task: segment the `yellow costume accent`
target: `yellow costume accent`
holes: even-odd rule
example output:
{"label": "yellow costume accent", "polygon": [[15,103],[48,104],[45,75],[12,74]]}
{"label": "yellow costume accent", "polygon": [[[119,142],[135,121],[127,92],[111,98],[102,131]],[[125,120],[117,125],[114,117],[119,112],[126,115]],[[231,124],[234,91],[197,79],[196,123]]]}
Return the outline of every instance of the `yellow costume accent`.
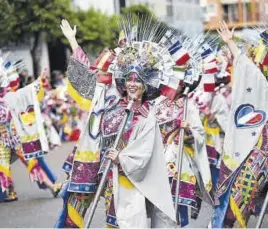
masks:
{"label": "yellow costume accent", "polygon": [[246,224],[242,214],[240,211],[239,207],[238,207],[233,198],[234,197],[230,197],[230,207],[233,213],[236,218],[238,223],[239,223],[242,228],[246,228]]}
{"label": "yellow costume accent", "polygon": [[0,165],[0,171],[6,175],[7,177],[11,178],[11,172],[10,168],[5,168],[4,166]]}
{"label": "yellow costume accent", "polygon": [[126,176],[119,175],[118,180],[119,184],[125,188],[128,189],[133,189],[135,187],[131,182]]}
{"label": "yellow costume accent", "polygon": [[40,88],[38,92],[37,93],[37,98],[40,103],[43,99],[45,95],[45,89],[44,89],[41,77],[39,77],[38,81],[39,79]]}
{"label": "yellow costume accent", "polygon": [[75,224],[76,225],[80,228],[84,228],[84,226],[83,217],[80,216],[75,208],[69,203],[68,204],[68,214],[71,219]]}
{"label": "yellow costume accent", "polygon": [[31,173],[32,169],[37,165],[38,161],[35,159],[31,159],[28,161],[27,168],[28,172]]}
{"label": "yellow costume accent", "polygon": [[34,112],[29,112],[31,113],[25,113],[20,115],[20,118],[23,124],[26,125],[30,125],[34,123],[36,119],[36,116]]}
{"label": "yellow costume accent", "polygon": [[77,102],[80,108],[84,110],[89,110],[91,106],[91,100],[84,98],[74,89],[69,81],[68,80],[67,87],[69,95],[73,98],[75,102]]}
{"label": "yellow costume accent", "polygon": [[99,162],[100,160],[100,156],[99,152],[94,152],[96,153],[89,151],[77,151],[77,153],[75,155],[74,160],[78,161],[87,162]]}

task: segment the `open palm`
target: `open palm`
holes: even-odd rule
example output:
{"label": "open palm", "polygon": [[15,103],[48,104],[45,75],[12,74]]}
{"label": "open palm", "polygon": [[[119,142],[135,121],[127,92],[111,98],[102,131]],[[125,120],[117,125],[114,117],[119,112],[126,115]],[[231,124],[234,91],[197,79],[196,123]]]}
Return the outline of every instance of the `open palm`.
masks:
{"label": "open palm", "polygon": [[220,22],[220,27],[221,28],[217,29],[217,31],[223,40],[224,42],[228,42],[228,41],[232,40],[233,36],[234,36],[234,32],[235,28],[232,29],[232,31],[230,31],[225,21],[221,21],[223,22]]}
{"label": "open palm", "polygon": [[75,37],[76,33],[76,27],[75,25],[73,29],[72,29],[68,21],[64,19],[61,21],[61,25],[60,26],[62,31],[64,35],[68,40]]}

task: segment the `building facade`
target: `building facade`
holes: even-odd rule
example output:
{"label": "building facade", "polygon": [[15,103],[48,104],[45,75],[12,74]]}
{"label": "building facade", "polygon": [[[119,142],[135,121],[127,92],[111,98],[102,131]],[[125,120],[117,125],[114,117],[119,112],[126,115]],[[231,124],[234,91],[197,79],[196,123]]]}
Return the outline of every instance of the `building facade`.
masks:
{"label": "building facade", "polygon": [[120,12],[120,2],[123,2],[119,0],[72,0],[72,2],[74,9],[77,8],[79,8],[83,10],[87,10],[92,7],[97,10],[101,11],[103,13],[108,14],[106,15],[119,14]]}
{"label": "building facade", "polygon": [[86,10],[92,7],[104,13],[110,14],[119,14],[122,7],[130,7],[131,5],[135,5],[140,4],[148,6],[155,15],[161,20],[165,22],[174,28],[183,30],[187,34],[191,36],[202,33],[203,32],[202,15],[202,9],[200,6],[200,0],[72,0],[74,8],[78,7],[84,10]]}
{"label": "building facade", "polygon": [[213,30],[217,29],[219,25],[219,21],[225,20],[229,28],[233,28],[234,27],[238,29],[242,29],[246,27],[256,26],[268,16],[268,0],[207,0],[203,2],[202,8],[204,15],[204,26],[205,30]]}
{"label": "building facade", "polygon": [[148,6],[156,16],[166,23],[174,28],[183,30],[186,34],[190,36],[194,36],[198,34],[203,33],[203,27],[202,20],[203,16],[202,13],[202,9],[200,5],[200,0],[126,0],[126,6],[130,6],[134,4],[143,4]]}

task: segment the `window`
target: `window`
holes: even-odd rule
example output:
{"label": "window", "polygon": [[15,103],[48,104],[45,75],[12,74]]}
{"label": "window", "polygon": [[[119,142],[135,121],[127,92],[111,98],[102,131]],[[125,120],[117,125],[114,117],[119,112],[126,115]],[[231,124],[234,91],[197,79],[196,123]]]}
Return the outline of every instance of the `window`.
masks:
{"label": "window", "polygon": [[173,7],[172,0],[167,0],[166,11],[166,13],[168,17],[172,17],[174,13],[173,11]]}
{"label": "window", "polygon": [[223,5],[224,19],[225,21],[230,22],[237,22],[238,20],[238,4],[227,4],[229,5],[225,4],[227,5]]}
{"label": "window", "polygon": [[209,17],[214,16],[218,15],[217,14],[217,4],[213,3],[212,4],[208,4],[206,8],[206,11]]}
{"label": "window", "polygon": [[166,8],[167,16],[170,16],[168,17],[173,16],[173,9],[172,5],[167,5]]}

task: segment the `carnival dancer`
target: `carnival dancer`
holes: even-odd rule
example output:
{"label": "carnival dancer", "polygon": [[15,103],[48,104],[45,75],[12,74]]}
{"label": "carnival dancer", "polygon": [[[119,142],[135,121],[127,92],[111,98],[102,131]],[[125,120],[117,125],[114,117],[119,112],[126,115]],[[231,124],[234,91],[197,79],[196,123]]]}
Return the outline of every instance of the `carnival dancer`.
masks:
{"label": "carnival dancer", "polygon": [[[18,157],[23,164],[27,167],[31,180],[38,182],[39,187],[45,188],[49,187],[55,197],[56,193],[55,187],[52,182],[55,181],[55,177],[51,171],[47,166],[43,159],[31,159],[28,161],[25,160],[23,156],[23,150],[21,145],[20,138],[17,133],[11,113],[7,104],[5,100],[1,96],[1,153],[1,188],[2,194],[6,193],[6,198],[3,200],[6,202],[17,200],[17,195],[14,189],[14,184],[11,175],[11,157]],[[4,90],[4,88],[1,89]]]}
{"label": "carnival dancer", "polygon": [[[161,137],[157,122],[150,110],[150,100],[158,96],[158,86],[150,86],[150,80],[160,81],[158,74],[151,75],[150,72],[161,73],[161,69],[156,64],[161,64],[160,55],[154,56],[154,52],[157,52],[156,43],[145,41],[150,37],[141,38],[142,42],[137,41],[137,27],[133,26],[121,32],[119,44],[120,48],[116,49],[116,54],[109,50],[104,51],[96,62],[98,73],[91,70],[89,60],[77,43],[75,36],[76,28],[72,29],[67,21],[63,20],[61,26],[62,31],[72,47],[73,53],[68,68],[68,76],[76,98],[93,99],[88,120],[77,145],[65,164],[65,170],[70,171],[69,178],[63,191],[64,206],[55,227],[84,227],[83,218],[90,202],[93,197],[101,175],[109,157],[113,162],[113,167],[109,173],[105,187],[104,194],[106,205],[106,223],[108,227],[118,227],[127,228],[140,227],[147,228],[173,224],[176,220],[168,179]],[[111,149],[116,137],[128,103],[133,97],[135,101],[121,139],[118,149]],[[149,27],[156,31],[158,22]],[[151,40],[155,34],[151,33]],[[147,217],[151,218],[150,224]]]}
{"label": "carnival dancer", "polygon": [[[8,65],[2,66],[1,83],[1,112],[2,116],[1,129],[1,134],[2,144],[1,150],[3,154],[1,163],[4,168],[1,172],[7,179],[2,179],[1,184],[3,185],[5,184],[5,180],[9,180],[9,195],[6,201],[13,200],[17,200],[16,194],[14,191],[14,186],[11,177],[11,162],[10,160],[12,156],[18,156],[21,161],[26,165],[31,179],[37,182],[40,188],[49,188],[52,192],[55,197],[60,188],[58,184],[54,186],[55,177],[45,162],[42,158],[36,159],[30,156],[27,159],[23,156],[26,149],[30,153],[37,150],[36,145],[33,149],[23,147],[22,140],[18,133],[16,123],[14,119],[15,110],[12,115],[12,103],[19,101],[15,99],[16,95],[24,89],[14,92],[10,92],[10,87],[9,74],[15,74],[13,67],[14,67],[11,63]],[[32,121],[34,124],[33,114],[28,113],[34,111],[32,110],[25,114],[25,112],[20,113],[20,117],[22,121],[26,122]],[[2,187],[2,192],[5,192],[7,190]],[[34,101],[36,101],[38,97],[34,96]],[[39,84],[39,80],[35,83]],[[4,66],[9,66],[8,68]],[[33,87],[35,85],[30,85]],[[33,89],[31,87],[30,91]]]}
{"label": "carnival dancer", "polygon": [[199,211],[200,199],[203,196],[201,190],[208,193],[211,191],[212,186],[209,166],[205,143],[205,133],[200,119],[198,110],[194,104],[190,100],[187,109],[187,114],[188,112],[187,121],[183,119],[183,108],[184,110],[183,102],[178,98],[174,101],[169,99],[165,99],[156,106],[156,111],[155,115],[159,123],[163,141],[165,147],[164,151],[165,153],[172,194],[174,200],[176,193],[177,171],[176,164],[176,160],[178,152],[178,144],[181,139],[179,139],[179,132],[180,128],[186,128],[186,135],[184,139],[184,151],[182,173],[180,182],[179,205],[179,212],[176,214],[180,214],[181,226],[185,226],[189,223],[188,214],[188,208]]}
{"label": "carnival dancer", "polygon": [[[226,99],[223,95],[222,92],[227,84],[230,82],[231,77],[231,73],[229,69],[230,66],[226,60],[218,53],[217,56],[213,53],[212,53],[205,58],[210,60],[210,64],[206,64],[206,61],[204,61],[203,66],[203,74],[214,74],[215,84],[209,88],[205,85],[201,86],[198,91],[194,93],[193,98],[199,109],[200,113],[200,117],[204,127],[206,135],[206,145],[208,157],[209,159],[213,185],[215,190],[219,174],[219,169],[221,161],[223,146],[224,135],[229,111],[228,105]],[[211,60],[214,59],[216,63],[215,68],[211,67]]]}
{"label": "carnival dancer", "polygon": [[[155,112],[155,116],[158,122],[161,132],[168,171],[172,195],[175,204],[178,169],[176,166],[176,162],[179,152],[179,142],[184,140],[184,147],[182,167],[182,172],[180,180],[179,204],[177,215],[179,215],[180,220],[179,224],[183,227],[189,223],[188,214],[188,208],[190,209],[192,218],[197,218],[201,203],[201,198],[205,197],[211,205],[210,193],[212,186],[210,171],[206,149],[205,140],[205,132],[199,117],[199,112],[194,102],[190,99],[186,108],[182,98],[186,87],[184,84],[186,79],[195,78],[200,75],[199,65],[193,66],[200,61],[192,59],[201,57],[195,53],[197,49],[191,50],[185,47],[190,47],[188,38],[186,41],[175,35],[168,38],[176,42],[171,43],[169,50],[171,54],[177,53],[173,57],[177,64],[173,68],[175,76],[180,79],[179,85],[173,85],[173,92],[164,87],[162,90],[167,97],[162,96],[157,99],[154,108]],[[185,128],[185,135],[184,139],[180,139],[180,129]],[[183,113],[186,112],[187,120],[183,120]]]}
{"label": "carnival dancer", "polygon": [[204,94],[208,94],[208,101],[202,101],[202,95],[199,94],[198,99],[199,97],[198,105],[199,103],[200,117],[203,124],[206,136],[206,144],[207,152],[210,164],[210,167],[212,178],[213,187],[216,188],[219,172],[219,167],[221,159],[223,147],[223,142],[226,122],[228,114],[228,109],[226,101],[222,94],[218,90],[212,94],[207,92],[203,92]]}
{"label": "carnival dancer", "polygon": [[0,165],[0,173],[1,197],[0,201],[4,201],[7,202],[17,200],[17,195],[15,191],[11,171],[11,158],[14,153],[21,150],[19,142],[19,138],[16,133],[16,131],[12,122],[12,118],[10,113],[5,102],[1,96],[0,100],[1,114],[1,121],[0,125],[1,137],[0,158],[1,156]]}
{"label": "carnival dancer", "polygon": [[[268,104],[267,106],[268,92],[268,86],[267,81],[260,69],[245,55],[241,53],[233,40],[234,30],[230,31],[225,22],[220,22],[220,28],[218,31],[223,40],[228,46],[233,56],[234,60],[233,64],[234,70],[233,80],[231,109],[228,118],[225,137],[223,158],[220,169],[220,175],[217,186],[217,193],[220,203],[215,210],[212,219],[212,228],[233,227],[236,221],[236,227],[246,228],[248,220],[251,214],[256,214],[257,209],[254,200],[259,194],[267,183],[268,173],[267,130],[268,132],[267,120]],[[262,45],[265,42],[261,41]]]}

